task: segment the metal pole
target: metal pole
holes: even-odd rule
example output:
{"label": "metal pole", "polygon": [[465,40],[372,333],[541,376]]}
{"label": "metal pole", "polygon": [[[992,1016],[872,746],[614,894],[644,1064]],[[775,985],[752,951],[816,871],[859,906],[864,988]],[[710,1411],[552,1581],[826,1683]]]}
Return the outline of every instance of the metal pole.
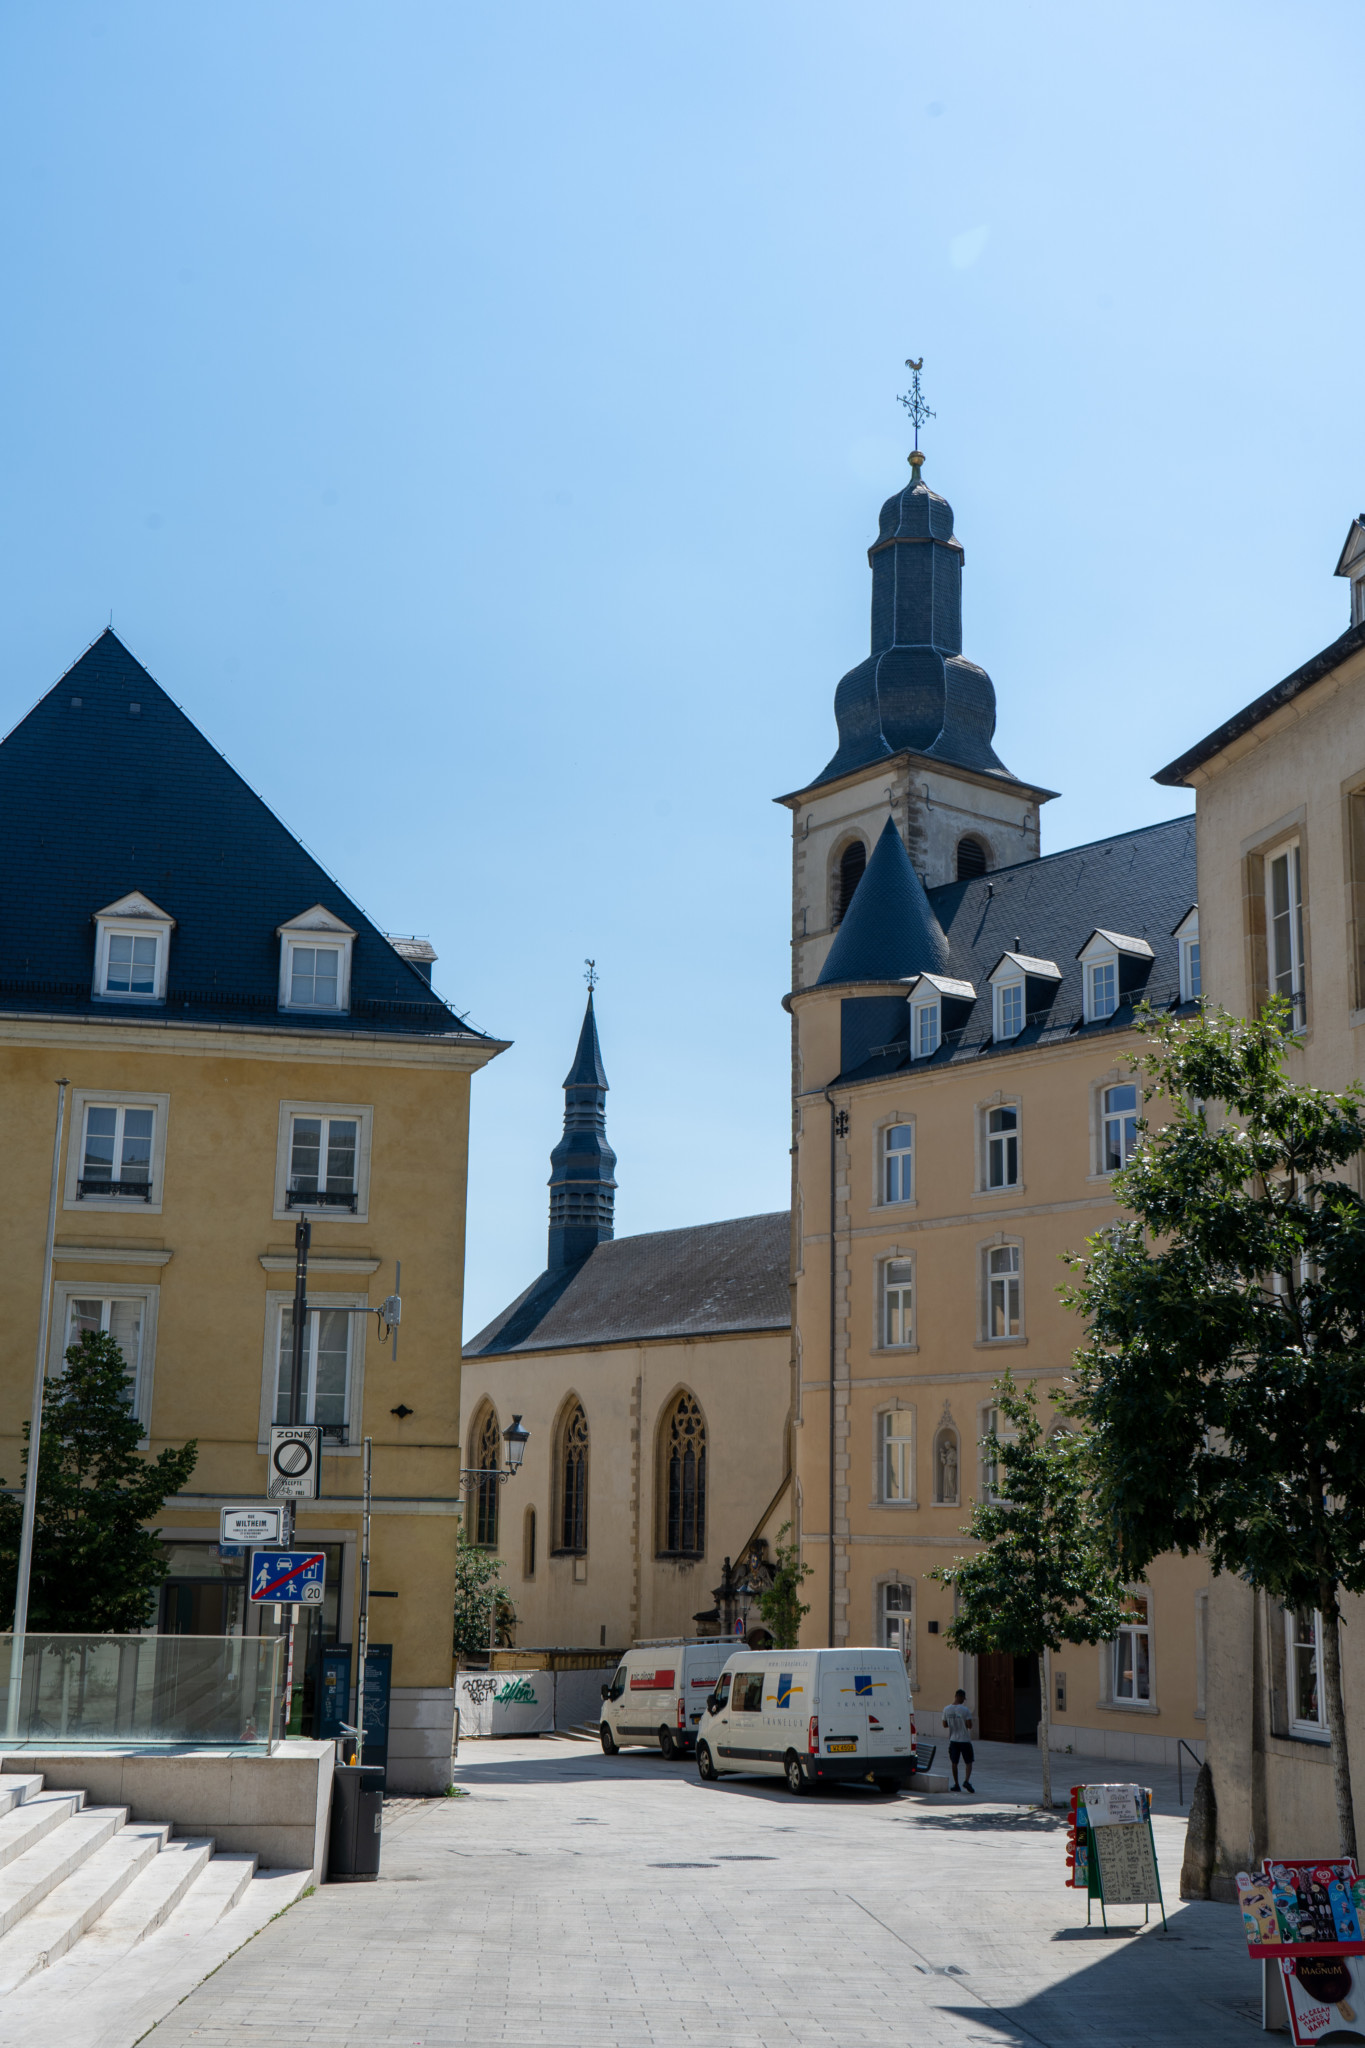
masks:
{"label": "metal pole", "polygon": [[828,1473],[827,1506],[829,1556],[828,1575],[827,1632],[829,1646],[834,1648],[836,1641],[835,1563],[836,1471],[836,1424],[835,1420],[837,1339],[836,1286],[837,1262],[836,1237],[837,1131],[838,1116],[828,1087],[823,1091],[830,1111],[828,1214],[829,1242],[828,1280],[829,1297],[828,1310]]}
{"label": "metal pole", "polygon": [[282,1739],[287,1739],[292,1715],[292,1699],[296,1621],[298,1613],[298,1604],[290,1602],[288,1610],[288,1627]]}
{"label": "metal pole", "polygon": [[67,1078],[58,1080],[59,1098],[55,1128],[39,1322],[12,1637],[7,1706],[7,1738],[16,1739],[18,1731],[36,1508],[52,1288],[53,1258]]}
{"label": "metal pole", "polygon": [[368,1643],[368,1611],[370,1560],[372,1451],[372,1438],[368,1435],[363,1438],[363,1496],[361,1562],[358,1631],[358,1668],[355,1717],[357,1730],[356,1764],[362,1763],[365,1727],[365,1671]]}
{"label": "metal pole", "polygon": [[311,1238],[311,1221],[305,1214],[300,1217],[296,1229],[296,1269],[293,1314],[293,1332],[289,1424],[297,1427],[302,1421],[305,1349],[308,1309],[306,1294],[308,1257]]}

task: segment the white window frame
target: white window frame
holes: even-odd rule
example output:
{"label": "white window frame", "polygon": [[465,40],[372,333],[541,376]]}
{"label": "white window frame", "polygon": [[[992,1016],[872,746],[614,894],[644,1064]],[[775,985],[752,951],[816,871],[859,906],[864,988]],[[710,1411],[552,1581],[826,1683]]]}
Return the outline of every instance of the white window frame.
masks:
{"label": "white window frame", "polygon": [[[1304,904],[1302,843],[1297,837],[1274,847],[1264,855],[1267,984],[1271,995],[1289,993],[1293,1003],[1292,1024],[1297,1029],[1306,1022],[1306,983],[1304,953]],[[1275,903],[1275,871],[1281,862],[1285,863],[1288,900],[1289,961],[1287,967],[1282,966],[1278,957]],[[1278,985],[1287,976],[1290,986],[1285,990]]]}
{"label": "white window frame", "polygon": [[[1019,1192],[1023,1186],[1022,1163],[1022,1114],[1020,1100],[1014,1099],[983,1105],[980,1112],[982,1159],[981,1192],[994,1195]],[[1003,1162],[1008,1163],[1011,1139],[1013,1143],[1015,1173],[1013,1180],[992,1181],[992,1168],[996,1147]],[[1003,1112],[1012,1114],[1015,1120],[1013,1130],[991,1131],[991,1119]]]}
{"label": "white window frame", "polygon": [[[879,1141],[880,1167],[879,1205],[887,1207],[913,1204],[915,1200],[915,1136],[913,1119],[897,1118],[881,1128]],[[892,1132],[905,1134],[906,1142],[893,1148],[891,1142]],[[892,1193],[893,1180],[899,1184],[900,1192]]]}
{"label": "white window frame", "polygon": [[[1087,960],[1084,965],[1084,1014],[1086,1023],[1101,1022],[1116,1014],[1121,1005],[1119,957],[1116,949]],[[1111,984],[1102,995],[1100,985],[1102,980]]]}
{"label": "white window frame", "polygon": [[1119,1167],[1108,1164],[1108,1130],[1111,1123],[1120,1125],[1127,1122],[1130,1113],[1125,1110],[1109,1110],[1108,1103],[1109,1093],[1118,1088],[1130,1088],[1134,1095],[1134,1106],[1130,1115],[1134,1121],[1140,1119],[1142,1112],[1141,1092],[1137,1082],[1119,1078],[1101,1083],[1098,1093],[1099,1174],[1107,1179],[1128,1164],[1139,1141],[1135,1134],[1132,1148],[1122,1157]]}
{"label": "white window frame", "polygon": [[[356,933],[319,903],[277,929],[280,945],[278,1006],[280,1010],[297,1014],[340,1015],[349,1013],[352,952]],[[337,1001],[333,1004],[297,1003],[292,1000],[293,955],[296,948],[333,948],[339,952]]]}
{"label": "white window frame", "polygon": [[[1156,1710],[1156,1672],[1154,1604],[1151,1588],[1145,1584],[1132,1584],[1123,1589],[1125,1598],[1143,1602],[1145,1620],[1124,1624],[1116,1637],[1102,1647],[1106,1672],[1104,1703],[1111,1708],[1129,1711],[1152,1712]],[[1122,1653],[1122,1638],[1126,1635],[1145,1636],[1147,1691],[1145,1695],[1121,1693],[1119,1689],[1119,1672]],[[1135,1674],[1137,1661],[1135,1653],[1132,1666]]]}
{"label": "white window frame", "polygon": [[[139,892],[134,892],[94,913],[96,932],[92,995],[94,1001],[146,1007],[164,1004],[166,997],[170,935],[177,921]],[[107,986],[109,967],[109,940],[114,935],[155,939],[157,949],[152,992],[148,994],[110,992]]]}
{"label": "white window frame", "polygon": [[133,1375],[133,1408],[146,1442],[150,1428],[160,1287],[154,1283],[63,1280],[54,1282],[48,1353],[48,1377],[59,1378],[64,1370],[72,1299],[134,1300],[143,1305],[140,1352]]}
{"label": "white window frame", "polygon": [[1318,1718],[1312,1721],[1297,1714],[1297,1652],[1300,1639],[1296,1610],[1286,1605],[1284,1610],[1285,1630],[1286,1705],[1289,1729],[1292,1735],[1310,1740],[1324,1742],[1331,1741],[1327,1724],[1325,1695],[1322,1679],[1322,1626],[1320,1612],[1312,1609],[1312,1616],[1318,1685]]}
{"label": "white window frame", "polygon": [[[349,1441],[343,1445],[330,1438],[323,1439],[323,1455],[359,1457],[361,1453],[366,1338],[369,1315],[352,1315],[347,1318],[350,1345],[345,1419]],[[269,1432],[273,1425],[279,1369],[280,1334],[283,1311],[293,1306],[293,1290],[268,1290],[266,1295],[260,1411],[257,1448],[262,1455],[268,1450]],[[369,1299],[366,1294],[310,1291],[307,1297],[311,1308],[366,1308]]]}
{"label": "white window frame", "polygon": [[[878,1263],[877,1278],[878,1340],[877,1349],[884,1351],[907,1351],[916,1349],[915,1322],[916,1304],[915,1295],[916,1285],[915,1262],[912,1254],[898,1251],[887,1254]],[[893,1294],[899,1298],[898,1317],[903,1334],[897,1342],[891,1339],[891,1300]],[[904,1267],[907,1276],[891,1281],[890,1276],[892,1267]]]}
{"label": "white window frame", "polygon": [[1183,1003],[1198,1000],[1202,994],[1202,963],[1200,953],[1198,908],[1196,904],[1172,933],[1178,944],[1180,998]]}
{"label": "white window frame", "polygon": [[[983,1298],[982,1341],[993,1346],[1023,1342],[1025,1333],[1024,1316],[1022,1244],[1015,1239],[990,1243],[981,1248],[981,1267]],[[1014,1284],[1017,1329],[999,1334],[993,1332],[995,1287],[1001,1284],[1002,1298],[1006,1309],[1005,1322],[1010,1320],[1008,1313],[1009,1291],[1005,1283],[1012,1280]],[[1014,1256],[1012,1268],[997,1272],[993,1270],[993,1261],[998,1255],[1012,1252]]]}
{"label": "white window frame", "polygon": [[942,1042],[942,1001],[936,997],[932,1001],[914,1002],[911,1006],[911,1058],[916,1059],[931,1057],[939,1048]]}
{"label": "white window frame", "polygon": [[[1026,991],[1025,980],[1023,975],[993,984],[993,1036],[996,1041],[1007,1042],[1020,1035],[1026,1022]],[[1007,1029],[1007,1021],[1012,1023],[1016,1006],[1011,1003],[1009,1020],[1006,1016],[1006,996],[1012,997],[1017,992],[1017,1012],[1018,1020],[1013,1029]]]}
{"label": "white window frame", "polygon": [[[897,1577],[880,1581],[876,1589],[876,1619],[875,1638],[880,1647],[899,1648],[910,1677],[911,1689],[915,1691],[915,1589],[913,1581]],[[895,1607],[890,1597],[893,1593],[896,1597]]]}
{"label": "white window frame", "polygon": [[[324,1103],[282,1099],[280,1104],[273,1216],[276,1221],[297,1220],[299,1216],[324,1217],[334,1223],[363,1223],[369,1221],[370,1179],[374,1106],[350,1103]],[[288,1198],[292,1151],[292,1127],[295,1116],[351,1119],[357,1122],[356,1187],[356,1210],[336,1206],[303,1204],[289,1205]]]}
{"label": "white window frame", "polygon": [[999,1445],[1014,1441],[1012,1431],[1000,1427],[1000,1409],[996,1403],[982,1405],[978,1412],[978,1430],[980,1473],[980,1498],[986,1502],[998,1503],[1007,1499],[999,1490],[1000,1464],[998,1456],[993,1457],[980,1440],[994,1433]]}
{"label": "white window frame", "polygon": [[[69,1099],[70,1121],[63,1186],[62,1209],[91,1213],[117,1213],[130,1219],[163,1214],[169,1095],[85,1087],[73,1089]],[[150,1199],[122,1196],[79,1195],[79,1186],[84,1153],[86,1113],[91,1106],[149,1108],[154,1111]]]}
{"label": "white window frame", "polygon": [[[878,1505],[897,1508],[917,1507],[916,1465],[917,1455],[915,1411],[912,1407],[893,1407],[880,1410],[877,1416],[877,1482],[875,1495]],[[898,1479],[891,1478],[893,1464],[898,1470]]]}

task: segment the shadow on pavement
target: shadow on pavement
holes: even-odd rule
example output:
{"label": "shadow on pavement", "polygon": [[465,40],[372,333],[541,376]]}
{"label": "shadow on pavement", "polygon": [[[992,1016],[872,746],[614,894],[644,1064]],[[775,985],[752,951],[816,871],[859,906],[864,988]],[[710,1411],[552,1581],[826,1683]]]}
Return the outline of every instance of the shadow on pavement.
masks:
{"label": "shadow on pavement", "polygon": [[903,1817],[917,1828],[948,1833],[999,1832],[1018,1834],[1053,1834],[1066,1831],[1067,1815],[1034,1810],[992,1806],[947,1812],[931,1809],[920,1809]]}

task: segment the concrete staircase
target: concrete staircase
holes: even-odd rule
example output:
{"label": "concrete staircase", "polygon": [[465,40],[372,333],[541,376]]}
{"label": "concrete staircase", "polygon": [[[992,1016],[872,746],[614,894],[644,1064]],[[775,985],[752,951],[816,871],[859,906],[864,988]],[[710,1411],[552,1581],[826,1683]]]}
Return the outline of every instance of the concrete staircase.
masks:
{"label": "concrete staircase", "polygon": [[0,2045],[11,2048],[128,2048],[273,1916],[300,1896],[310,1882],[310,1871],[257,1871],[254,1855],[215,1855],[212,1840],[171,1840],[169,1825],[130,1822],[127,1808],[89,1806],[82,1791],[45,1791],[41,1775],[0,1774]]}

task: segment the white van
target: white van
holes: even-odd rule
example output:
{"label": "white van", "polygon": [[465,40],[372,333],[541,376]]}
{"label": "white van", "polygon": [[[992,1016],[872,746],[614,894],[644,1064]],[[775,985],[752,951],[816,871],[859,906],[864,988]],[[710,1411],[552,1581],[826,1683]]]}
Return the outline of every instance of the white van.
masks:
{"label": "white van", "polygon": [[603,1752],[613,1756],[622,1745],[656,1745],[666,1758],[692,1755],[697,1728],[729,1653],[732,1639],[720,1637],[707,1639],[668,1639],[638,1643],[628,1650],[609,1684],[603,1686],[599,1732]]}
{"label": "white van", "polygon": [[916,1769],[916,1731],[906,1666],[898,1650],[885,1648],[737,1651],[728,1658],[707,1708],[695,1747],[702,1780],[712,1781],[728,1771],[784,1776],[790,1790],[798,1794],[823,1783],[869,1779],[888,1794],[911,1782]]}

